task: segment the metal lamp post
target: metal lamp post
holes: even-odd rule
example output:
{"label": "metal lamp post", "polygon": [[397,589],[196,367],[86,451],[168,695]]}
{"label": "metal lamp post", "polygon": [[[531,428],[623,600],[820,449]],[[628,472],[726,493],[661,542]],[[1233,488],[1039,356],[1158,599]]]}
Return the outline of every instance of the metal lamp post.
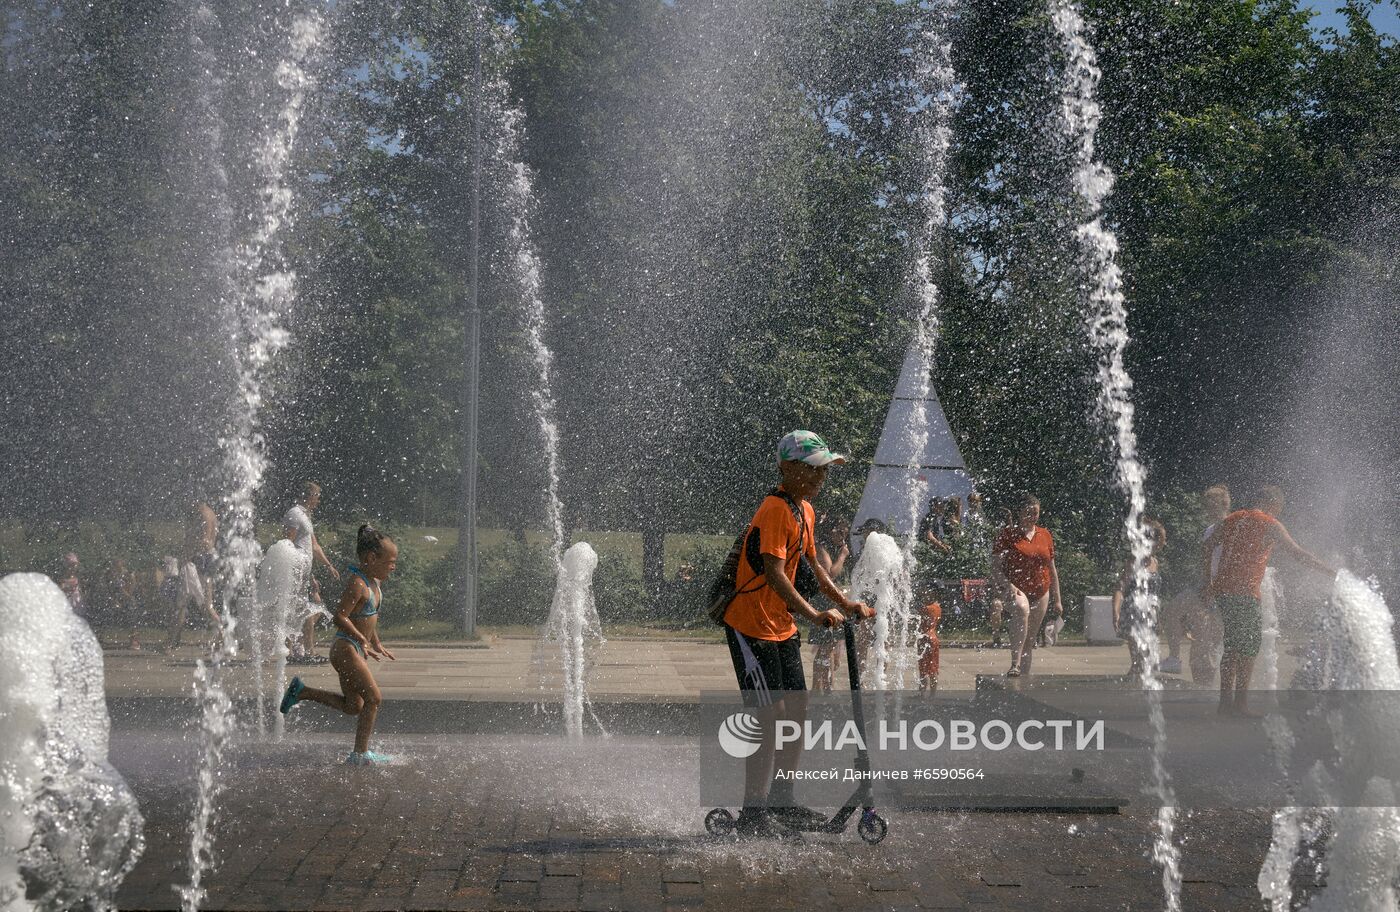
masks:
{"label": "metal lamp post", "polygon": [[483,26],[482,2],[474,3],[474,61],[472,103],[472,180],[470,198],[470,226],[468,260],[469,294],[466,313],[466,375],[462,393],[463,398],[464,434],[462,459],[461,514],[459,533],[459,591],[462,602],[461,629],[468,636],[475,636],[477,621],[478,557],[477,538],[478,412],[480,368],[480,330],[479,275],[482,112],[481,99],[482,87],[481,34]]}

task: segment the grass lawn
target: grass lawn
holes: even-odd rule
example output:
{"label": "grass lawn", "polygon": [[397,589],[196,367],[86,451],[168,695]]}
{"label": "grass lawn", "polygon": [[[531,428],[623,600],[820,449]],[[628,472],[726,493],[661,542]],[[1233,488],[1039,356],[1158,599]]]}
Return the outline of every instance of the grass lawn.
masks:
{"label": "grass lawn", "polygon": [[[400,536],[400,546],[412,549],[417,556],[431,562],[454,552],[458,542],[458,529],[454,527],[413,527],[395,527],[392,531]],[[603,557],[613,555],[620,556],[634,572],[640,574],[642,561],[642,537],[640,533],[584,530],[573,533],[571,543],[586,541]],[[683,533],[673,533],[666,536],[664,544],[664,557],[667,577],[674,575],[681,563],[697,548],[723,552],[732,544],[732,536]],[[478,548],[483,551],[504,546],[514,535],[508,530],[483,528],[478,530]],[[526,532],[526,539],[531,545],[542,546],[549,544],[548,532],[540,530]]]}

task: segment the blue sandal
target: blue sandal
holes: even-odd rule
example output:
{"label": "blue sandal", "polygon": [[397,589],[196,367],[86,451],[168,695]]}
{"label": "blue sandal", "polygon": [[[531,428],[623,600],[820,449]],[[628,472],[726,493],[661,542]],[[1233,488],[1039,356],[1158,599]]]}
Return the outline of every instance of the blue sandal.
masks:
{"label": "blue sandal", "polygon": [[281,701],[280,708],[281,713],[285,715],[301,700],[301,694],[305,688],[305,686],[299,677],[293,677]]}
{"label": "blue sandal", "polygon": [[346,765],[359,766],[376,766],[389,764],[393,758],[389,756],[378,754],[372,751],[366,751],[362,753],[358,752],[351,752],[347,757],[345,761]]}

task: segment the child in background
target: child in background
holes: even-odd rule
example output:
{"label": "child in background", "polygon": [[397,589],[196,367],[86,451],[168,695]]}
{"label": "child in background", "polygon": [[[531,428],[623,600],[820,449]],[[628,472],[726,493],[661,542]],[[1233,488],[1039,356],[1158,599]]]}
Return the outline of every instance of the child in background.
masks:
{"label": "child in background", "polygon": [[922,606],[917,650],[920,691],[931,695],[937,691],[939,668],[940,646],[937,630],[941,615],[941,603],[937,599],[940,593],[935,589],[935,600]]}
{"label": "child in background", "polygon": [[[991,649],[1000,648],[1003,634],[1008,633],[1005,621],[1005,603],[1000,590],[993,586],[988,588],[989,616],[989,624],[992,630]],[[986,552],[990,570],[990,564],[992,544],[1000,532],[1014,523],[1013,515],[1010,509],[1002,507],[997,509],[995,522],[988,524]]]}
{"label": "child in background", "polygon": [[[1166,531],[1164,525],[1154,518],[1143,517],[1143,527],[1154,543],[1145,563],[1146,572],[1144,580],[1146,587],[1141,600],[1134,594],[1137,576],[1132,558],[1126,560],[1113,594],[1112,610],[1118,636],[1127,641],[1130,652],[1130,666],[1128,672],[1129,678],[1141,678],[1147,657],[1146,647],[1134,634],[1137,627],[1145,625],[1148,618],[1155,619],[1160,601],[1161,564],[1158,554],[1166,542]],[[1140,632],[1143,636],[1156,637],[1156,630],[1143,628]]]}
{"label": "child in background", "polygon": [[62,559],[59,569],[55,575],[59,586],[68,600],[73,611],[82,618],[84,609],[82,587],[79,576],[81,565],[77,554],[69,551]]}
{"label": "child in background", "polygon": [[142,651],[143,648],[139,638],[139,623],[142,618],[137,593],[137,575],[127,567],[125,560],[117,557],[109,563],[104,584],[107,614],[106,620],[110,623],[130,624],[130,636],[128,646],[132,651]]}
{"label": "child in background", "polygon": [[[178,617],[181,591],[180,569],[178,559],[170,554],[160,558],[158,569],[154,573],[155,587],[160,603],[167,612],[165,616],[172,619]],[[179,641],[172,626],[165,645],[165,650],[168,655],[173,651],[173,644]]]}
{"label": "child in background", "polygon": [[[825,514],[817,520],[817,560],[833,581],[843,586],[850,555],[849,539],[850,535],[849,522],[842,518],[832,518]],[[844,645],[843,627],[835,626],[829,627],[812,625],[809,640],[814,649],[810,690],[814,692],[828,692],[832,691],[834,672],[839,667]]]}

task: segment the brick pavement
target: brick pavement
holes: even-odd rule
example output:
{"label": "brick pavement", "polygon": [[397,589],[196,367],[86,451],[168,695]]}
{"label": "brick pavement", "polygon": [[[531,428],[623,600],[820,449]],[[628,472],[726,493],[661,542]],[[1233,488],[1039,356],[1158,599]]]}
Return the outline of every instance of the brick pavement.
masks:
{"label": "brick pavement", "polygon": [[[310,710],[282,744],[244,743],[233,751],[214,833],[223,863],[210,880],[209,909],[878,909],[1160,909],[1160,876],[1150,861],[1153,816],[1140,807],[1122,815],[890,812],[891,834],[881,846],[867,847],[855,835],[808,837],[801,844],[735,843],[704,836],[694,748],[673,723],[644,738],[645,712],[619,737],[571,742],[552,735],[406,734],[440,729],[384,721],[385,749],[403,756],[389,769],[351,771],[338,763],[347,746],[346,719]],[[113,762],[131,781],[148,819],[146,855],[118,897],[122,909],[178,908],[173,885],[184,882],[195,746],[189,729],[131,730],[131,724],[170,725],[189,716],[172,698],[188,697],[193,653],[172,659],[108,651],[107,694],[122,700],[167,707],[168,721],[121,722],[114,736]],[[491,706],[487,731],[557,730],[557,719],[540,723],[531,702],[558,694],[549,664],[536,665],[534,640],[504,637],[474,649],[437,645],[408,645],[397,663],[377,667],[389,710],[411,704],[447,721],[442,730],[483,730],[467,707]],[[671,713],[707,690],[734,687],[724,646],[702,641],[616,640],[600,652],[590,690],[601,711],[643,703]],[[1262,909],[1254,884],[1269,835],[1268,812],[1211,811],[1189,815],[1181,822],[1187,909]],[[1121,673],[1128,659],[1124,648],[1068,646],[1037,654],[1039,674],[1088,676]],[[1005,651],[948,648],[943,655],[945,686],[971,687],[977,674],[1001,670]],[[228,675],[234,693],[250,693],[251,670],[240,666]],[[291,670],[330,686],[333,673],[324,667]]]}
{"label": "brick pavement", "polygon": [[[1152,818],[1145,809],[1121,815],[915,813],[891,810],[889,838],[877,847],[866,846],[855,835],[806,837],[800,844],[733,842],[704,836],[697,800],[694,749],[686,739],[622,737],[574,742],[547,736],[395,736],[381,747],[401,754],[398,764],[384,769],[349,769],[339,764],[345,736],[301,735],[280,744],[245,744],[232,752],[215,830],[221,865],[211,878],[208,910],[381,909],[540,910],[822,909],[1141,910],[1161,908],[1160,877],[1149,860]],[[118,732],[114,735],[113,763],[129,777],[147,817],[147,853],[118,896],[121,909],[176,909],[172,884],[183,881],[194,743],[179,732]],[[1254,884],[1270,832],[1267,812],[1192,813],[1181,820],[1186,909],[1261,910]]]}

